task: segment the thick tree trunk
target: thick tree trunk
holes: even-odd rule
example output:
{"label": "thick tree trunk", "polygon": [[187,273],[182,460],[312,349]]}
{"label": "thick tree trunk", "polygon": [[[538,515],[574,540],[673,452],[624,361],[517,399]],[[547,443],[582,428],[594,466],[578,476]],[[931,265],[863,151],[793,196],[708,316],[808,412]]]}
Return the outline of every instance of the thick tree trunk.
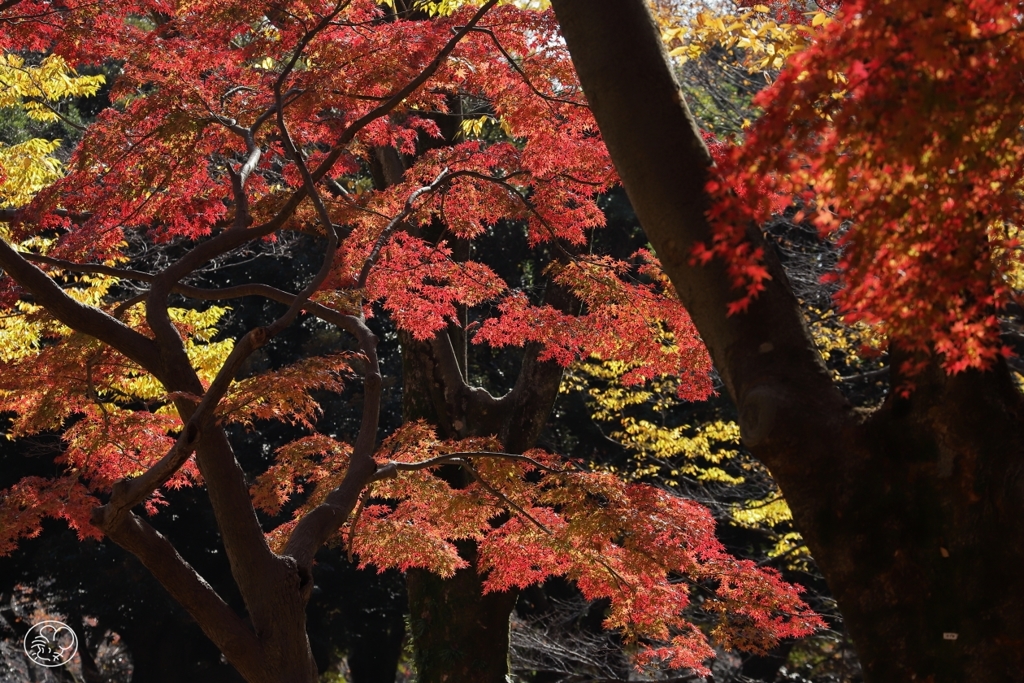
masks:
{"label": "thick tree trunk", "polygon": [[509,618],[518,598],[518,591],[482,594],[481,579],[474,566],[458,571],[452,579],[443,579],[436,575],[422,570],[409,570],[407,577],[411,614],[411,628],[419,683],[506,683],[509,672]]}
{"label": "thick tree trunk", "polygon": [[[425,419],[436,426],[440,435],[447,438],[498,434],[506,452],[521,453],[534,445],[554,405],[562,373],[558,364],[536,360],[540,348],[528,346],[516,385],[507,397],[497,400],[465,383],[465,354],[465,337],[452,339],[444,332],[434,344],[418,342],[405,333],[401,334],[403,361],[403,420]],[[510,616],[519,596],[518,590],[483,595],[481,579],[475,567],[475,544],[464,543],[459,552],[471,565],[448,580],[418,569],[407,572],[410,619],[419,682],[423,683],[506,683],[509,675]],[[550,287],[546,299],[555,305],[566,306],[572,303],[560,288]],[[449,472],[451,484],[465,487],[471,482],[464,471]]]}
{"label": "thick tree trunk", "polygon": [[818,547],[813,550],[838,600],[870,681],[920,680],[951,681],[1024,681],[1024,510],[1021,471],[1024,437],[1022,401],[1004,365],[986,373],[971,372],[948,378],[939,369],[917,380],[918,387],[908,400],[892,398],[865,425],[872,458],[837,482],[838,504],[833,515],[818,522]]}
{"label": "thick tree trunk", "polygon": [[[709,239],[704,188],[710,159],[676,85],[657,32],[643,0],[552,0],[586,93],[624,185],[645,230],[708,347],[738,411],[745,444],[771,470],[787,498],[798,526],[838,601],[870,683],[916,681],[990,683],[1024,680],[1024,445],[1024,407],[1005,367],[948,378],[936,370],[923,379],[909,400],[893,398],[871,416],[859,416],[847,404],[824,370],[781,267],[768,256],[773,279],[747,313],[728,318],[725,304],[737,296],[721,263],[691,267],[692,244]],[[760,232],[751,229],[750,240],[762,242]]]}

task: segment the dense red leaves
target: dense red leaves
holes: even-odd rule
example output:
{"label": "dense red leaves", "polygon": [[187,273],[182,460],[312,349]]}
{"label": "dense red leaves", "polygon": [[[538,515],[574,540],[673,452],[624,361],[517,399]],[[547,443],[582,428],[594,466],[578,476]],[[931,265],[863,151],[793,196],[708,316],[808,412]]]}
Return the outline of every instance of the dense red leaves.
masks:
{"label": "dense red leaves", "polygon": [[[278,514],[283,506],[295,495],[305,493],[305,486],[328,482],[346,470],[351,449],[348,445],[322,434],[314,434],[295,440],[276,450],[274,463],[259,477],[251,489],[254,506],[271,514]],[[321,495],[330,490],[330,486],[318,486]]]}
{"label": "dense red leaves", "polygon": [[505,289],[505,284],[486,265],[470,261],[459,263],[451,259],[451,252],[444,243],[432,245],[404,234],[394,236],[382,253],[380,260],[367,282],[366,292],[368,301],[379,300],[399,327],[411,331],[418,340],[430,338],[457,318],[456,303],[473,306],[486,301]]}
{"label": "dense red leaves", "polygon": [[580,315],[566,314],[548,305],[534,306],[522,293],[514,293],[499,304],[500,315],[485,321],[473,340],[497,346],[535,342],[544,346],[541,359],[552,359],[564,365],[588,355],[628,364],[622,380],[628,386],[666,375],[681,377],[679,396],[691,400],[703,400],[711,393],[709,357],[689,316],[670,289],[657,261],[646,251],[636,255],[640,263],[639,273],[656,281],[651,283],[631,279],[631,264],[602,257],[579,259],[556,269],[554,280],[572,291],[585,307]]}
{"label": "dense red leaves", "polygon": [[341,377],[349,372],[349,354],[334,354],[329,356],[317,356],[306,358],[289,366],[245,379],[235,383],[217,409],[225,423],[239,423],[252,427],[256,420],[274,420],[313,429],[321,408],[310,392],[321,391],[340,393],[343,388]]}
{"label": "dense red leaves", "polygon": [[[704,661],[714,655],[707,638],[685,616],[695,583],[714,587],[691,608],[721,616],[714,637],[726,646],[761,651],[771,648],[780,638],[803,635],[821,626],[820,620],[799,599],[798,590],[784,583],[776,573],[730,557],[714,535],[714,522],[707,508],[648,485],[627,484],[613,475],[571,470],[553,474],[530,463],[472,454],[496,446],[483,439],[440,443],[424,425],[417,423],[402,428],[382,447],[381,462],[420,462],[451,452],[464,452],[474,471],[472,484],[455,489],[426,469],[405,473],[376,485],[372,494],[383,502],[367,507],[353,534],[353,549],[362,563],[383,567],[424,567],[446,575],[466,566],[452,542],[467,538],[478,542],[478,570],[483,573],[486,592],[522,588],[559,575],[573,580],[588,599],[610,599],[605,627],[619,630],[629,643],[641,645],[638,666],[661,664],[706,672]],[[567,464],[541,451],[527,453],[545,467],[561,470]]]}
{"label": "dense red leaves", "polygon": [[97,539],[102,537],[101,532],[89,523],[89,511],[101,503],[74,475],[55,479],[38,477],[27,477],[3,492],[3,503],[0,507],[0,554],[8,554],[16,549],[19,538],[34,538],[42,532],[42,520],[46,517],[65,520],[81,539],[92,538]]}
{"label": "dense red leaves", "polygon": [[[795,196],[822,233],[837,238],[844,251],[839,266],[843,287],[837,298],[848,319],[875,323],[907,349],[941,352],[949,372],[987,366],[1001,351],[995,312],[1008,301],[1009,289],[1003,280],[1017,260],[1016,242],[1007,237],[1022,221],[1019,195],[1024,151],[1019,132],[1024,116],[1024,86],[1017,76],[1024,61],[1020,8],[1014,2],[925,0],[911,4],[848,2],[808,50],[793,57],[775,84],[757,100],[765,111],[743,144],[719,160],[719,176],[708,187],[717,200],[710,214],[716,225],[715,241],[706,249],[728,260],[736,285],[745,288],[744,304],[759,289],[761,256],[744,247],[743,230],[750,221],[763,222],[775,209],[773,195]],[[1008,250],[1011,258],[994,259],[993,252]]]}

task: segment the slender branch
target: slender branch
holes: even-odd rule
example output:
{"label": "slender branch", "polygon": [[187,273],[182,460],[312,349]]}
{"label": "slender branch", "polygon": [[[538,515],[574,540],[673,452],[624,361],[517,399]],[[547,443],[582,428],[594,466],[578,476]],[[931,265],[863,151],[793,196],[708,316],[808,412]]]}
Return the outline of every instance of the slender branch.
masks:
{"label": "slender branch", "polygon": [[347,127],[333,149],[312,174],[317,181],[326,174],[342,154],[345,145],[354,138],[355,134],[373,121],[386,115],[428,80],[433,75],[462,39],[474,28],[490,9],[496,5],[499,0],[487,0],[477,11],[465,26],[459,28],[452,37],[424,69],[412,80],[369,112],[355,121]]}
{"label": "slender branch", "polygon": [[472,465],[468,460],[459,460],[458,462],[472,477],[480,486],[530,521],[548,535],[554,536],[548,527],[535,518],[524,509],[504,494],[489,484]]}
{"label": "slender branch", "polygon": [[367,484],[371,481],[376,469],[376,464],[373,457],[379,423],[382,382],[376,351],[377,339],[361,319],[350,316],[343,316],[353,328],[366,359],[366,368],[364,384],[364,408],[361,425],[353,450],[348,471],[340,484],[328,494],[323,503],[307,514],[298,522],[287,543],[283,554],[293,557],[300,567],[309,568],[317,551],[329,537],[345,522]]}
{"label": "slender branch", "polygon": [[487,28],[475,27],[472,30],[489,36],[498,50],[505,58],[509,64],[523,79],[529,88],[539,97],[546,101],[560,103],[585,108],[590,108],[587,103],[558,97],[546,94],[540,91],[533,83],[525,71],[506,50],[492,30]]}
{"label": "slender branch", "polygon": [[403,210],[390,221],[375,242],[373,247],[362,267],[357,281],[356,288],[361,290],[365,285],[366,281],[373,266],[376,262],[387,240],[395,230],[415,209],[415,202],[418,198],[427,193],[432,193],[451,180],[452,175],[447,167],[428,185],[415,190],[407,199]]}
{"label": "slender branch", "polygon": [[563,469],[551,468],[528,456],[519,454],[485,451],[472,451],[468,452],[456,452],[414,463],[409,463],[394,461],[389,462],[379,468],[370,480],[377,481],[382,479],[395,477],[401,471],[416,471],[449,464],[461,464],[466,457],[477,457],[492,458],[524,462],[538,469],[555,474],[566,474],[578,471],[574,469]]}
{"label": "slender branch", "polygon": [[290,136],[283,114],[283,97],[279,91],[279,84],[275,86],[277,102],[277,121],[286,153],[297,166],[308,194],[314,205],[318,217],[323,226],[328,239],[326,251],[319,271],[293,301],[286,312],[266,328],[267,336],[274,336],[292,323],[302,309],[302,304],[306,302],[327,278],[333,265],[334,256],[340,241],[340,237],[329,215],[303,157]]}
{"label": "slender branch", "polygon": [[330,25],[334,18],[350,4],[351,0],[345,0],[336,5],[334,10],[322,18],[314,28],[306,32],[300,40],[293,52],[289,61],[278,77],[273,88],[276,93],[279,93],[285,81],[292,71],[305,49],[314,38],[321,32]]}
{"label": "slender branch", "polygon": [[59,259],[31,252],[18,252],[19,255],[27,261],[52,266],[68,272],[72,272],[96,274],[102,274],[129,280],[152,282],[156,277],[145,272],[128,269],[124,269],[98,264],[80,264],[76,262]]}

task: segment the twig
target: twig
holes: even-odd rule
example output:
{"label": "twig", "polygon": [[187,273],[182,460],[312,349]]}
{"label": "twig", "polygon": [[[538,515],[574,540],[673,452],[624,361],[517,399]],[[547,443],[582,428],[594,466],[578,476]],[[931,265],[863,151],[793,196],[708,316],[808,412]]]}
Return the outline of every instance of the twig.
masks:
{"label": "twig", "polygon": [[371,492],[371,487],[367,485],[360,497],[360,499],[354,512],[350,526],[347,542],[347,556],[350,563],[354,563],[354,541],[357,525],[363,510]]}
{"label": "twig", "polygon": [[416,190],[407,198],[403,210],[390,221],[376,241],[369,255],[363,265],[355,289],[363,289],[371,269],[376,262],[387,240],[400,223],[415,210],[415,202],[418,198],[427,193],[432,193],[444,184],[450,181],[452,177],[447,166],[431,183]]}

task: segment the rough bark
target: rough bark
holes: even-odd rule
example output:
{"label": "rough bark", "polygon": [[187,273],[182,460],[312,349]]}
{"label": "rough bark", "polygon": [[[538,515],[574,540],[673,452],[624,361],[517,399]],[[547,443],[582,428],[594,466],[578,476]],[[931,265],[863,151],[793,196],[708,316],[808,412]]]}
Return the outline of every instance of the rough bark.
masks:
{"label": "rough bark", "polygon": [[[773,280],[745,314],[726,316],[726,303],[735,297],[721,262],[698,268],[689,264],[692,245],[709,237],[704,187],[710,159],[675,82],[657,32],[642,0],[552,0],[585,92],[638,217],[708,347],[738,412],[745,445],[771,470],[792,508],[795,520],[837,600],[870,681],[1024,681],[1024,509],[1024,407],[1005,366],[948,377],[934,370],[908,401],[892,398],[871,416],[856,415],[826,374],[780,265],[768,258]],[[761,233],[751,229],[749,239],[760,243]]]}

